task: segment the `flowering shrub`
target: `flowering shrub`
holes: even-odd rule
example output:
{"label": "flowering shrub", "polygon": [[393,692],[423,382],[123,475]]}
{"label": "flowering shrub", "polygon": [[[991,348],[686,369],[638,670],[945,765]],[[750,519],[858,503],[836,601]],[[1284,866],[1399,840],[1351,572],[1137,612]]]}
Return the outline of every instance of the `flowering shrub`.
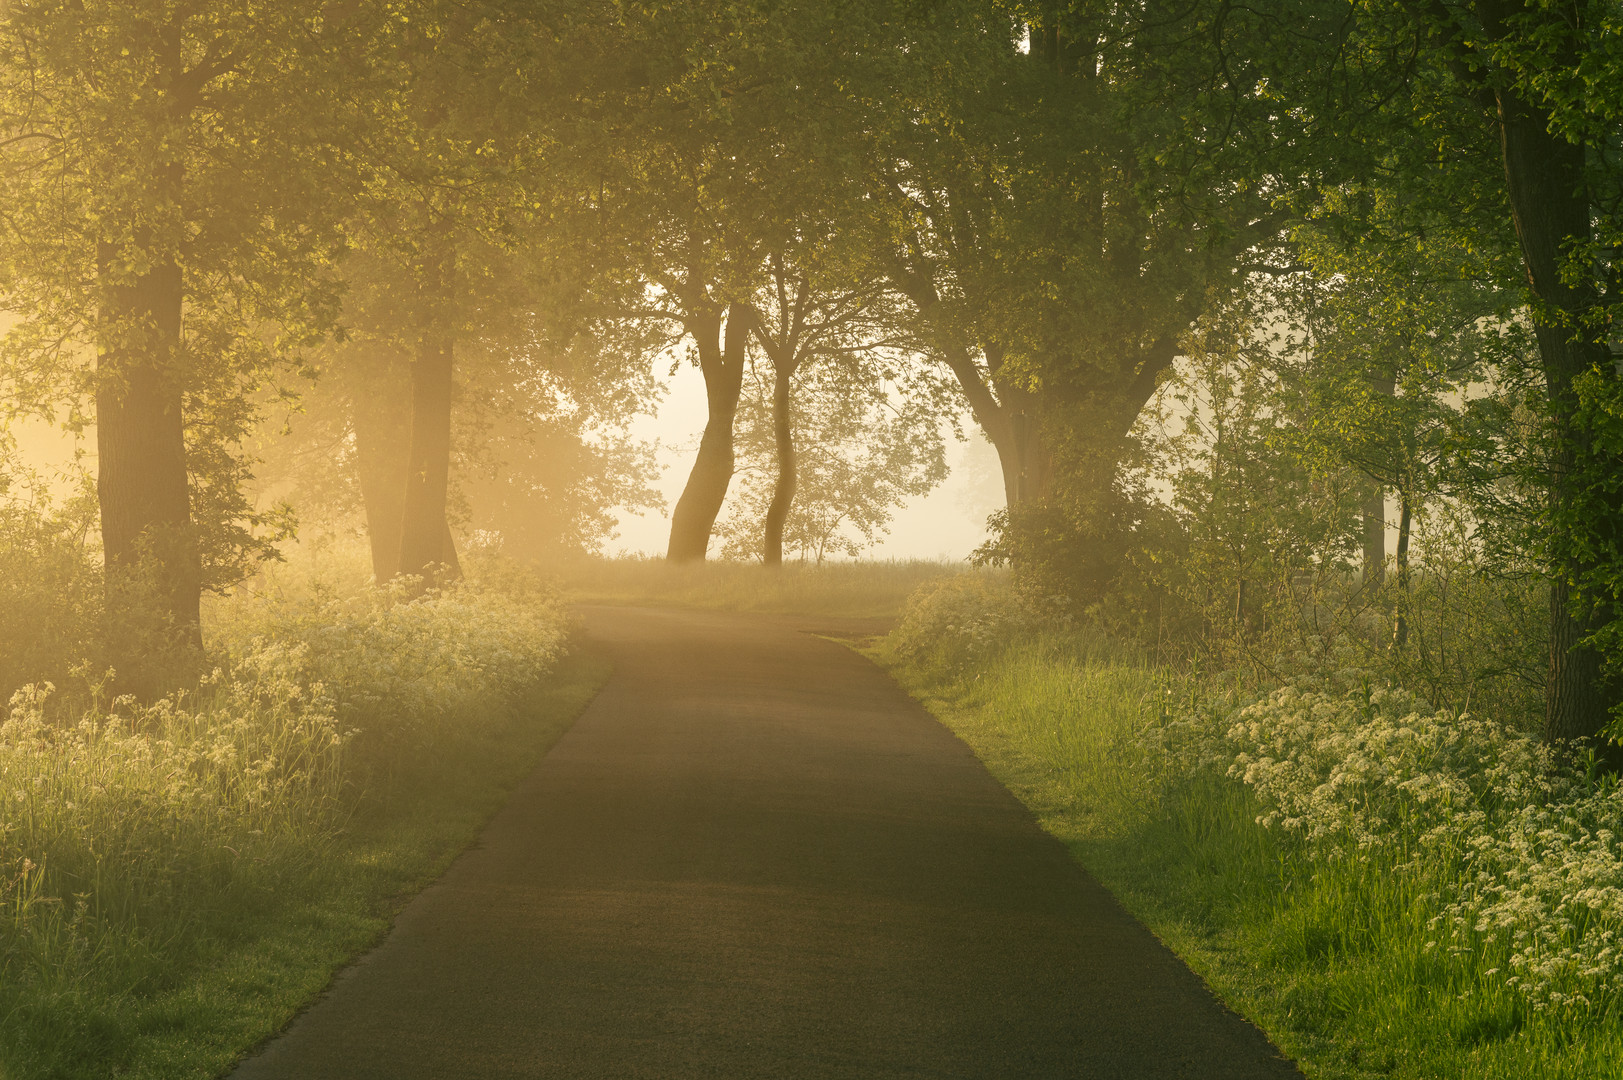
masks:
{"label": "flowering shrub", "polygon": [[409,580],[344,594],[325,586],[260,609],[251,607],[217,623],[215,636],[230,651],[250,655],[272,643],[299,647],[295,663],[305,684],[323,686],[332,697],[336,715],[349,727],[358,728],[365,742],[433,739],[447,718],[477,714],[479,704],[503,702],[545,674],[563,649],[567,627],[561,604],[551,592],[517,578],[494,583],[476,581],[413,598],[415,583]]}
{"label": "flowering shrub", "polygon": [[1536,1010],[1561,1005],[1596,1007],[1623,989],[1623,843],[1623,790],[1533,740],[1477,718],[1432,709],[1405,691],[1388,689],[1334,690],[1321,681],[1300,680],[1253,702],[1207,704],[1161,715],[1137,740],[1164,774],[1174,778],[1212,772],[1247,786],[1257,798],[1259,823],[1290,838],[1303,856],[1328,865],[1355,860],[1378,863],[1384,873],[1412,875],[1425,883],[1432,935],[1426,948],[1444,951],[1525,997]]}
{"label": "flowering shrub", "polygon": [[1469,847],[1464,874],[1439,920],[1457,950],[1485,955],[1503,955],[1505,967],[1491,970],[1541,1008],[1560,1004],[1592,1008],[1614,999],[1623,986],[1619,933],[1623,926],[1623,854],[1618,835],[1623,829],[1623,791],[1608,783],[1592,793],[1519,807],[1494,825],[1461,838]]}
{"label": "flowering shrub", "polygon": [[1520,803],[1545,787],[1540,780],[1549,758],[1539,745],[1472,717],[1433,712],[1403,690],[1379,689],[1341,694],[1289,685],[1241,709],[1226,734],[1226,742],[1237,751],[1227,773],[1251,786],[1268,809],[1260,822],[1301,831],[1311,840],[1347,841],[1360,849],[1385,845],[1447,825],[1488,806]]}

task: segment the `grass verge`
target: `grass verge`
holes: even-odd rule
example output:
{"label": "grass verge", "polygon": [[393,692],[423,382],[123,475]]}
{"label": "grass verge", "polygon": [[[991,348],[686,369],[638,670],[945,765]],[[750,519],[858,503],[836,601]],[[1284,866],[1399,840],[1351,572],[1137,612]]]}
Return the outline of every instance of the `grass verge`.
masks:
{"label": "grass verge", "polygon": [[1164,674],[1075,635],[1049,634],[957,664],[934,663],[898,650],[895,636],[868,652],[978,754],[988,767],[1089,870],[1238,1012],[1254,1021],[1313,1078],[1587,1078],[1623,1076],[1623,1049],[1613,1000],[1539,1007],[1508,984],[1491,934],[1478,936],[1476,948],[1438,948],[1438,891],[1462,877],[1455,856],[1417,846],[1336,860],[1309,855],[1299,841],[1256,820],[1267,809],[1249,787],[1212,770],[1171,770],[1144,749],[1143,733],[1154,723],[1169,682]]}

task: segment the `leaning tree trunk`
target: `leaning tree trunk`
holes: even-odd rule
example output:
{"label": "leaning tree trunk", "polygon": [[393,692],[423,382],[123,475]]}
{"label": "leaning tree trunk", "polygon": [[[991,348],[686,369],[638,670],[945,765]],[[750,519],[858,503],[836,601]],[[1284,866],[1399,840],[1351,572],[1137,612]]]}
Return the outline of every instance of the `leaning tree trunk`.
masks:
{"label": "leaning tree trunk", "polygon": [[[1574,485],[1575,445],[1584,436],[1575,424],[1574,378],[1592,369],[1612,371],[1609,350],[1584,331],[1585,317],[1598,302],[1591,289],[1562,280],[1565,247],[1590,238],[1589,200],[1586,196],[1584,149],[1549,131],[1549,118],[1508,90],[1498,92],[1502,155],[1513,217],[1535,306],[1544,308],[1534,324],[1545,376],[1554,440],[1549,498],[1553,519],[1560,521]],[[1550,649],[1544,736],[1552,741],[1597,737],[1608,727],[1611,703],[1601,679],[1601,656],[1582,642],[1597,628],[1598,616],[1581,617],[1573,611],[1570,581],[1592,567],[1574,559],[1571,565],[1553,567],[1550,607]]]}
{"label": "leaning tree trunk", "polygon": [[793,438],[791,396],[793,368],[787,366],[774,368],[773,418],[778,472],[772,498],[767,511],[764,528],[763,560],[766,566],[781,566],[783,561],[783,534],[797,486],[797,458]]}
{"label": "leaning tree trunk", "polygon": [[410,467],[413,406],[408,363],[390,356],[379,363],[361,363],[351,394],[352,420],[355,434],[357,470],[366,520],[375,581],[382,584],[399,574],[405,495]]}
{"label": "leaning tree trunk", "polygon": [[696,316],[690,323],[706,385],[708,417],[695,462],[683,492],[673,512],[667,559],[672,562],[701,562],[705,558],[714,524],[724,501],[733,473],[735,460],[733,428],[741,390],[749,326],[745,305],[735,304],[728,308],[725,340],[723,344],[720,316]]}
{"label": "leaning tree trunk", "polygon": [[[98,459],[97,488],[104,551],[110,657],[124,689],[145,697],[161,692],[167,679],[201,652],[200,603],[202,576],[198,538],[191,516],[179,364],[184,279],[179,264],[172,260],[156,265],[130,282],[107,283],[101,347],[97,363],[96,426]],[[104,256],[102,274],[109,274]]]}

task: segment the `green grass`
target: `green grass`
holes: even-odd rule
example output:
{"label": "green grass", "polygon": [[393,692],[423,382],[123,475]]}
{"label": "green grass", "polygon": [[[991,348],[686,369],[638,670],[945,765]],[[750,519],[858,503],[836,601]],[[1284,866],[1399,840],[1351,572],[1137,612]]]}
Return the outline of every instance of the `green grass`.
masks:
{"label": "green grass", "polygon": [[422,603],[402,604],[362,590],[341,596],[325,586],[233,599],[212,621],[229,666],[223,678],[177,704],[122,708],[120,723],[98,722],[95,704],[72,698],[13,718],[0,737],[0,1079],[217,1078],[316,996],[340,967],[379,940],[402,905],[446,868],[588,703],[609,674],[606,659],[568,647],[566,623],[554,599],[521,581],[493,581]]}
{"label": "green grass", "polygon": [[820,565],[789,563],[775,570],[756,564],[724,562],[672,565],[659,558],[626,557],[586,560],[561,568],[557,576],[565,595],[576,602],[673,606],[735,611],[887,619],[896,619],[911,594],[922,584],[963,572],[962,565],[923,560],[828,562]]}
{"label": "green grass", "polygon": [[1258,805],[1246,786],[1208,774],[1203,779],[1162,775],[1133,739],[1158,706],[1164,675],[1141,663],[1106,656],[1080,638],[1051,634],[956,669],[908,660],[884,643],[871,654],[966,743],[1107,888],[1193,968],[1235,1010],[1257,1023],[1314,1078],[1587,1078],[1623,1076],[1623,1041],[1613,1012],[1552,1014],[1532,1011],[1485,968],[1492,958],[1454,956],[1425,946],[1440,934],[1426,924],[1434,906],[1428,890],[1452,866],[1406,871],[1399,864],[1414,853],[1333,863],[1302,858],[1289,839],[1256,824]]}

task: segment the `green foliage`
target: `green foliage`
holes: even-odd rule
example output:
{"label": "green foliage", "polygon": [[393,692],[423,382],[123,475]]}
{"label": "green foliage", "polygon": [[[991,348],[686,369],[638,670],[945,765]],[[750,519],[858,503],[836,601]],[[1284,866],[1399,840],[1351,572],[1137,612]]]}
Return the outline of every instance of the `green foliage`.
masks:
{"label": "green foliage", "polygon": [[41,680],[66,681],[72,666],[98,654],[101,617],[101,573],[88,541],[95,518],[94,494],[83,489],[65,505],[54,505],[42,476],[24,472],[7,461],[0,443],[0,696],[7,698],[25,683]]}
{"label": "green foliage", "polygon": [[[1452,293],[1428,302],[1388,297],[1401,310],[1455,322],[1410,344],[1378,336],[1385,319],[1350,268],[1337,286],[1307,286],[1308,297],[1271,286],[1213,303],[1184,339],[1185,357],[1175,364],[1134,431],[1135,449],[1109,498],[1070,496],[1021,508],[989,554],[1012,559],[1023,591],[1127,635],[1165,661],[1206,672],[1225,671],[1258,687],[1337,664],[1344,651],[1440,708],[1470,709],[1524,731],[1542,714],[1548,643],[1548,590],[1525,544],[1538,502],[1525,462],[1539,459],[1537,423],[1526,404],[1524,327],[1490,321]],[[1408,508],[1396,573],[1382,573],[1389,549],[1384,496],[1373,503],[1380,534],[1371,565],[1364,520],[1371,512],[1371,484],[1379,494],[1394,489]],[[1411,357],[1395,367],[1385,348]],[[1373,385],[1381,370],[1391,385]]]}
{"label": "green foliage", "polygon": [[1108,600],[1123,587],[1122,567],[1135,541],[1135,533],[1143,524],[1144,508],[1115,487],[1080,503],[1051,498],[1031,501],[995,512],[988,522],[995,536],[974,553],[977,564],[1009,567],[1022,594],[1034,606],[1081,612]]}
{"label": "green foliage", "polygon": [[1475,476],[1462,468],[1462,455],[1489,449],[1471,442],[1468,415],[1490,377],[1518,379],[1529,366],[1532,329],[1516,310],[1515,296],[1495,279],[1502,271],[1486,253],[1438,228],[1436,217],[1400,203],[1395,191],[1348,186],[1327,196],[1293,236],[1310,271],[1302,280],[1262,290],[1261,303],[1278,302],[1293,325],[1283,372],[1296,420],[1289,449],[1319,468],[1353,467],[1386,489],[1405,492],[1416,502],[1445,491],[1464,495]]}
{"label": "green foliage", "polygon": [[1190,627],[1189,646],[1205,650],[1221,666],[1234,666],[1245,641],[1289,624],[1292,580],[1298,574],[1328,575],[1345,571],[1355,531],[1356,489],[1343,469],[1316,469],[1275,445],[1276,436],[1294,420],[1281,396],[1277,373],[1267,361],[1272,340],[1253,330],[1254,307],[1236,304],[1213,313],[1189,337],[1190,358],[1163,392],[1151,466],[1170,488],[1169,504],[1177,524],[1177,546],[1167,554],[1150,549],[1142,559],[1196,624]]}
{"label": "green foliage", "polygon": [[[906,185],[892,192],[910,279],[896,282],[916,303],[937,304],[937,339],[968,350],[976,378],[959,377],[983,427],[1017,406],[1040,423],[1048,506],[1012,505],[993,556],[1013,559],[1033,585],[1164,641],[1169,624],[1184,648],[1223,666],[1259,663],[1249,639],[1271,639],[1299,617],[1306,590],[1346,610],[1356,593],[1333,577],[1360,567],[1368,594],[1382,575],[1381,528],[1386,493],[1399,501],[1398,590],[1385,593],[1399,647],[1420,613],[1407,553],[1411,521],[1428,505],[1476,519],[1466,531],[1492,577],[1553,579],[1550,737],[1589,733],[1607,690],[1588,675],[1587,646],[1612,649],[1608,589],[1616,453],[1600,406],[1616,376],[1605,356],[1617,294],[1615,108],[1601,98],[1620,79],[1610,9],[1590,3],[1512,11],[1492,3],[1310,7],[1290,12],[1197,3],[1147,20],[1138,9],[1075,3],[1011,11],[1027,24],[1030,59],[979,53],[965,75],[926,84],[953,121],[909,133]],[[1134,462],[1159,379],[1161,409],[1184,428]],[[1043,458],[998,442],[1007,466]]]}
{"label": "green foliage", "polygon": [[[252,391],[298,368],[298,352],[331,325],[339,289],[333,265],[342,243],[332,205],[346,187],[332,143],[342,122],[334,104],[353,27],[319,19],[319,3],[207,3],[165,8],[113,3],[22,2],[8,5],[0,22],[0,112],[7,134],[0,306],[12,317],[0,342],[0,383],[10,406],[62,419],[77,431],[93,421],[97,393],[120,394],[129,377],[129,357],[146,357],[184,397],[187,469],[207,586],[220,587],[240,579],[252,563],[268,554],[286,517],[249,503],[240,487],[249,467],[241,446],[257,417]],[[186,313],[177,343],[168,351],[148,317],[130,311],[129,296],[165,266],[178,268]]]}
{"label": "green foliage", "polygon": [[887,640],[898,655],[923,668],[958,671],[970,664],[987,660],[1027,633],[1035,621],[1032,611],[1021,603],[1006,574],[983,573],[974,575],[956,574],[920,587],[908,600],[900,623]]}

